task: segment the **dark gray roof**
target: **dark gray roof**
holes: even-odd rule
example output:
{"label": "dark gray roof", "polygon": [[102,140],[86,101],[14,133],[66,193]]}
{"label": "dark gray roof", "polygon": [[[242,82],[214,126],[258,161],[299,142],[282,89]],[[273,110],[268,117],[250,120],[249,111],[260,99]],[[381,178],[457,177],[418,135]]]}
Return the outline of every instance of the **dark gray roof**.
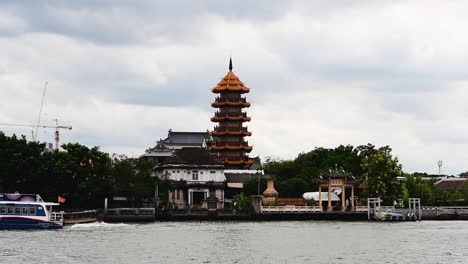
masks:
{"label": "dark gray roof", "polygon": [[192,147],[186,147],[179,150],[175,151],[175,153],[164,162],[165,165],[174,164],[180,164],[201,165],[219,165],[213,158],[208,151],[202,148]]}
{"label": "dark gray roof", "polygon": [[202,145],[204,139],[209,137],[209,133],[207,132],[175,132],[171,130],[169,130],[168,137],[165,139],[161,141],[165,143],[180,144],[187,144]]}

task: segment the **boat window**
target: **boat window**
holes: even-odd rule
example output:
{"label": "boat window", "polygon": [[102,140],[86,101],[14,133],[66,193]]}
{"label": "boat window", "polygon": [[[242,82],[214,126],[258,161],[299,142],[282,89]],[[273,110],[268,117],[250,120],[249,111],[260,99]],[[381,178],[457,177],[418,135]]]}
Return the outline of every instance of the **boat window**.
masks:
{"label": "boat window", "polygon": [[7,206],[7,214],[13,214],[13,207],[9,206],[8,208]]}
{"label": "boat window", "polygon": [[27,207],[23,207],[22,210],[22,214],[24,214],[24,215],[28,214],[28,208]]}
{"label": "boat window", "polygon": [[36,215],[36,207],[29,207],[29,214],[34,215]]}
{"label": "boat window", "polygon": [[0,213],[3,214],[6,212],[6,207],[0,207]]}
{"label": "boat window", "polygon": [[19,207],[15,207],[15,214],[17,215],[21,214],[21,208]]}

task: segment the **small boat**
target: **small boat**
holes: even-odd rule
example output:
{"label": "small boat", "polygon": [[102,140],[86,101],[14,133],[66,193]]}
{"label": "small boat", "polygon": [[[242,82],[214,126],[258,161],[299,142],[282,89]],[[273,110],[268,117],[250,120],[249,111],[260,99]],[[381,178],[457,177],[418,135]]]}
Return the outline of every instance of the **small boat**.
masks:
{"label": "small boat", "polygon": [[381,211],[383,212],[377,212],[375,215],[375,219],[381,221],[403,221],[404,219],[403,215],[398,213]]}
{"label": "small boat", "polygon": [[8,194],[4,193],[0,193],[0,230],[7,229],[57,229],[63,227],[63,212],[56,212],[52,211],[52,206],[58,206],[60,203],[44,202],[39,194],[26,194],[12,193]]}

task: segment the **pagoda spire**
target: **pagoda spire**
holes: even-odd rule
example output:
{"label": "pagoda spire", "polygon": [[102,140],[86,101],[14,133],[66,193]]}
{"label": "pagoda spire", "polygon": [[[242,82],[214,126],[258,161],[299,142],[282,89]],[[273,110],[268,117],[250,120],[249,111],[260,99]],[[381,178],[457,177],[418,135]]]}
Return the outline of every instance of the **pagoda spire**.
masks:
{"label": "pagoda spire", "polygon": [[232,71],[233,68],[232,63],[232,59],[230,56],[229,67],[229,71]]}

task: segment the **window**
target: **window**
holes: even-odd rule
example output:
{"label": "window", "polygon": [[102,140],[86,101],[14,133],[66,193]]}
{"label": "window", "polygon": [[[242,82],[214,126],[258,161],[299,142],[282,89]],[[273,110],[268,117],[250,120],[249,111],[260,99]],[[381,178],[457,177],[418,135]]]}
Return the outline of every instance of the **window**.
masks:
{"label": "window", "polygon": [[178,201],[180,198],[180,191],[178,190],[176,190],[177,196],[176,195]]}
{"label": "window", "polygon": [[21,214],[21,208],[19,207],[15,207],[15,214],[17,215]]}
{"label": "window", "polygon": [[13,207],[9,207],[11,206],[7,207],[7,214],[13,214]]}
{"label": "window", "polygon": [[174,170],[171,172],[175,173],[177,171]]}
{"label": "window", "polygon": [[194,180],[198,180],[198,171],[193,171],[192,174],[192,179]]}
{"label": "window", "polygon": [[213,174],[217,171],[210,171],[211,174]]}
{"label": "window", "polygon": [[0,207],[0,214],[4,214],[6,211],[6,207]]}
{"label": "window", "polygon": [[203,171],[200,171],[200,174],[203,174]]}
{"label": "window", "polygon": [[175,200],[175,190],[171,192],[172,194],[171,193],[172,199],[173,200]]}
{"label": "window", "polygon": [[36,207],[29,207],[29,214],[32,215],[36,215]]}
{"label": "window", "polygon": [[28,208],[26,207],[22,207],[22,214],[24,215],[28,214]]}
{"label": "window", "polygon": [[179,173],[179,171],[176,172]]}

